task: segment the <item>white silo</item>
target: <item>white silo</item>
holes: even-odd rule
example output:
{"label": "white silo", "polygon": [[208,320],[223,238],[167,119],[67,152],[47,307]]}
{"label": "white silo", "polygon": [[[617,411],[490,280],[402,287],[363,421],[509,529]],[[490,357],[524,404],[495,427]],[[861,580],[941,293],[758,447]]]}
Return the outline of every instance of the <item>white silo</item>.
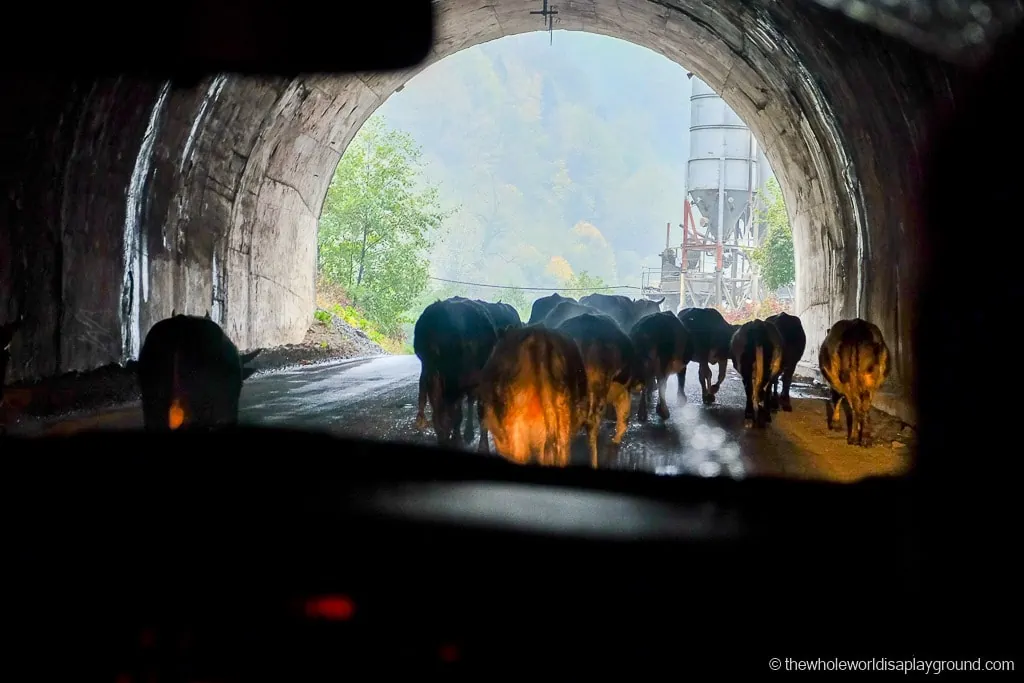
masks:
{"label": "white silo", "polygon": [[[708,221],[700,230],[710,240],[722,239],[723,247],[723,282],[714,282],[716,303],[731,302],[736,305],[747,295],[757,299],[757,292],[750,289],[751,267],[741,246],[756,246],[761,236],[759,226],[751,226],[751,212],[756,195],[770,175],[770,167],[752,132],[734,111],[705,82],[692,78],[689,156],[687,168],[687,192],[694,206]],[[695,269],[701,257],[695,253],[687,259],[687,269]],[[693,282],[698,289],[712,286],[711,281]]]}

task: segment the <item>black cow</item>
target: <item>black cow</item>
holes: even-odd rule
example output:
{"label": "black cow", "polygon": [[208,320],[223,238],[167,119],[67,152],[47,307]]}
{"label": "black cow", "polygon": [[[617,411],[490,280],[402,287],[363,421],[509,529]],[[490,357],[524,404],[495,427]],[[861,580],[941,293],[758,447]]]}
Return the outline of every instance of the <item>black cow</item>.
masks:
{"label": "black cow", "polygon": [[[431,303],[419,317],[414,328],[414,351],[421,362],[421,368],[416,425],[421,429],[426,426],[425,407],[429,398],[436,437],[439,445],[446,446],[463,438],[459,430],[462,420],[462,398],[469,398],[471,402],[476,396],[481,371],[493,349],[498,337],[491,316],[481,303],[459,297]],[[486,431],[481,424],[479,450],[486,452],[488,445]],[[472,439],[472,426],[470,420],[467,424],[465,440]],[[482,419],[481,406],[477,405],[477,410]]]}
{"label": "black cow", "polygon": [[826,409],[827,425],[829,429],[842,429],[838,422],[838,413],[841,402],[845,399],[849,408],[847,416],[847,440],[849,444],[867,446],[871,444],[870,415],[874,395],[890,375],[890,351],[879,328],[866,320],[856,318],[837,322],[829,330],[819,352],[819,364],[822,374],[831,388],[831,397]]}
{"label": "black cow", "polygon": [[[702,399],[705,404],[712,404],[725,377],[730,356],[731,340],[739,326],[729,324],[717,309],[711,308],[698,308],[692,307],[681,310],[677,315],[689,333],[693,346],[693,360],[699,363],[699,378],[702,394]],[[677,374],[679,394],[685,397],[685,384],[686,366]],[[716,382],[712,385],[710,365],[718,363],[718,374]]]}
{"label": "black cow", "polygon": [[207,313],[205,317],[177,314],[156,323],[146,335],[136,367],[141,390],[144,426],[147,431],[168,431],[182,429],[209,429],[237,425],[240,393],[243,383],[256,371],[245,366],[261,352],[260,348],[243,355],[218,324],[212,321]]}
{"label": "black cow", "polygon": [[543,465],[565,466],[570,464],[570,441],[585,424],[588,412],[587,375],[580,351],[575,342],[562,332],[539,326],[528,326],[509,331],[498,342],[483,372],[480,387],[482,406],[481,422],[494,438],[496,450],[504,457],[520,464],[528,464],[536,458]]}
{"label": "black cow", "polygon": [[771,386],[781,371],[783,344],[781,336],[775,326],[762,320],[755,319],[740,326],[733,336],[731,346],[731,357],[735,369],[742,377],[746,396],[745,415],[745,427],[763,427],[772,421],[768,401],[768,395]]}
{"label": "black cow", "polygon": [[786,412],[792,412],[792,406],[790,396],[790,389],[793,376],[796,370],[797,364],[802,357],[806,347],[806,336],[799,317],[782,312],[766,319],[767,323],[775,325],[781,336],[783,343],[782,366],[781,374],[782,388],[781,399],[778,390],[778,379],[773,383],[770,400],[772,410],[776,411],[780,408]]}
{"label": "black cow", "polygon": [[648,420],[649,402],[656,382],[659,394],[657,413],[663,420],[668,420],[669,414],[666,397],[666,386],[668,376],[679,372],[692,359],[693,349],[687,330],[673,313],[665,311],[645,316],[635,324],[629,335],[633,343],[640,381],[643,385],[637,419],[644,421]]}
{"label": "black cow", "polygon": [[527,324],[531,325],[540,324],[557,304],[567,301],[576,303],[576,299],[562,296],[554,292],[553,294],[548,296],[539,298],[533,303],[529,320]]}
{"label": "black cow", "polygon": [[509,329],[515,329],[523,326],[520,315],[516,309],[509,304],[500,301],[495,303],[483,301],[479,301],[488,311],[494,324],[496,333],[500,336]]}
{"label": "black cow", "polygon": [[485,309],[493,324],[496,332],[499,336],[506,330],[510,328],[522,327],[522,322],[517,310],[509,304],[501,302],[490,302],[478,299],[470,299],[459,296],[449,297],[448,301],[469,301],[474,302],[480,305]]}
{"label": "black cow", "polygon": [[628,333],[639,320],[647,315],[660,312],[660,306],[665,297],[657,301],[644,299],[634,300],[621,295],[609,295],[598,293],[594,293],[581,298],[580,303],[590,306],[608,315],[618,323],[623,330]]}
{"label": "black cow", "polygon": [[5,383],[8,366],[10,359],[10,353],[9,348],[14,336],[21,326],[23,322],[23,316],[13,321],[0,325],[0,405],[3,405]]}
{"label": "black cow", "polygon": [[556,329],[562,325],[565,321],[577,316],[589,313],[600,313],[596,308],[574,301],[567,300],[559,303],[540,321],[540,324],[551,329]]}
{"label": "black cow", "polygon": [[620,443],[627,428],[630,406],[630,393],[635,373],[635,356],[631,340],[610,317],[599,313],[585,313],[566,320],[557,329],[572,338],[580,349],[587,375],[588,407],[586,421],[592,463],[594,467],[598,467],[598,456],[597,443],[599,430],[608,403],[614,407],[616,415],[616,430],[612,440],[615,445]]}

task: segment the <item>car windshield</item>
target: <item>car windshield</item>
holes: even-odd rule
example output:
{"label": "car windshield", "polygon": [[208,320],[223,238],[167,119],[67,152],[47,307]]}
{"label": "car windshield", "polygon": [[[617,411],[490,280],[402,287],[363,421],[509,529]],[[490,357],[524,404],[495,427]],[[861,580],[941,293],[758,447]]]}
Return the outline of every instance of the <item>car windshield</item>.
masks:
{"label": "car windshield", "polygon": [[[928,116],[928,98],[909,87],[898,93],[846,67],[842,48],[812,39],[818,24],[865,46],[864,65],[897,40],[821,7],[792,19],[782,7],[763,17],[766,44],[735,47],[727,30],[711,28],[664,4],[637,1],[590,21],[583,9],[528,2],[493,21],[458,0],[447,0],[429,62],[407,71],[269,79],[220,74],[189,88],[117,78],[58,93],[66,114],[45,114],[25,148],[32,167],[10,196],[19,219],[0,244],[4,389],[1,423],[10,435],[65,434],[87,429],[181,429],[233,423],[280,426],[455,448],[521,463],[637,470],[665,475],[774,476],[848,481],[909,470],[915,443],[909,323],[916,269],[906,210],[892,200],[911,186],[913,173],[899,165],[882,178],[874,164],[879,153],[909,158],[917,124]],[[922,48],[910,47],[899,55],[923,70],[945,68]]]}

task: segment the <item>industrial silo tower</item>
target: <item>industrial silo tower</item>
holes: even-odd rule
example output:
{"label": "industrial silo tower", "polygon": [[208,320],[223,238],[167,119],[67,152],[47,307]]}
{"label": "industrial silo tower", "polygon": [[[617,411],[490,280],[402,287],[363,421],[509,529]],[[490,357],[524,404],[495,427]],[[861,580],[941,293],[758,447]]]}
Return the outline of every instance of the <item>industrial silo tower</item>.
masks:
{"label": "industrial silo tower", "polygon": [[753,134],[736,113],[707,85],[696,78],[692,78],[689,154],[687,169],[687,196],[697,219],[684,236],[681,252],[686,255],[681,282],[681,307],[702,306],[739,307],[746,299],[759,300],[760,294],[749,252],[759,244],[765,227],[751,220],[762,187],[771,175],[770,167]]}

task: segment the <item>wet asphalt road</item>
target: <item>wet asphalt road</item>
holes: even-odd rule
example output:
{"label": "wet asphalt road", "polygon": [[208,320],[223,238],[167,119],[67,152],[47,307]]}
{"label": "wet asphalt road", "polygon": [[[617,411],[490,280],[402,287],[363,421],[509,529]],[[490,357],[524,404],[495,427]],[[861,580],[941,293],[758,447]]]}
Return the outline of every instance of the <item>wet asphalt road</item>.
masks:
{"label": "wet asphalt road", "polygon": [[[416,356],[395,356],[327,364],[282,371],[252,378],[243,389],[241,419],[242,423],[284,426],[346,434],[380,440],[435,444],[432,428],[418,433],[414,426],[420,364]],[[702,405],[696,364],[689,364],[686,380],[686,403],[679,400],[675,377],[668,380],[669,420],[665,423],[652,412],[646,425],[636,421],[637,397],[634,397],[631,424],[619,448],[610,443],[614,422],[606,420],[600,440],[602,466],[642,470],[665,474],[690,474],[741,477],[757,467],[758,460],[784,458],[793,445],[777,436],[772,430],[746,430],[743,425],[744,394],[739,376],[730,368],[713,406]],[[573,447],[574,463],[589,463],[584,437],[578,437]],[[801,393],[794,384],[794,398]],[[717,379],[717,365],[711,369]],[[475,441],[466,447],[475,450]]]}
{"label": "wet asphalt road", "polygon": [[[904,438],[900,422],[877,413],[873,420],[881,437],[871,449],[848,446],[844,432],[830,432],[825,428],[823,393],[806,383],[793,382],[794,413],[776,413],[768,430],[743,428],[744,394],[739,376],[730,367],[715,404],[707,407],[701,403],[696,363],[687,368],[686,401],[680,401],[674,376],[668,381],[669,420],[665,424],[652,412],[647,423],[636,421],[638,397],[634,397],[630,426],[618,449],[609,442],[615,424],[605,421],[599,442],[602,467],[631,469],[666,475],[689,474],[735,478],[769,476],[849,482],[868,476],[902,474],[910,464],[909,450],[899,445]],[[256,375],[244,384],[240,417],[242,423],[285,426],[390,441],[401,441],[431,445],[436,443],[431,429],[419,432],[414,428],[418,383],[419,363],[415,356],[390,356],[378,358],[341,361]],[[135,403],[43,419],[24,418],[8,428],[14,436],[63,435],[94,429],[141,429],[141,407]],[[573,443],[573,464],[590,466],[584,435]]]}

